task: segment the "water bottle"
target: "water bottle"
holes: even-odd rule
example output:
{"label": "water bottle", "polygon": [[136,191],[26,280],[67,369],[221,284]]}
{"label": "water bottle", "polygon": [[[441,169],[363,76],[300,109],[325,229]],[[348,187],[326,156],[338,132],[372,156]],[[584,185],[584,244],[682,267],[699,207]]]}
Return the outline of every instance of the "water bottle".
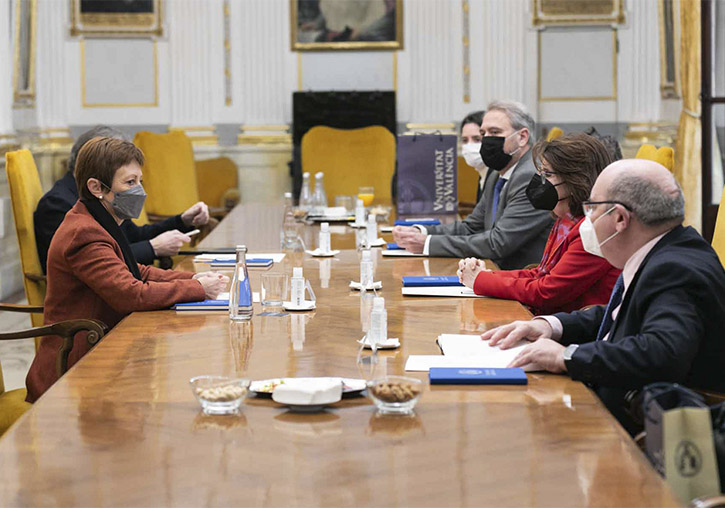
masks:
{"label": "water bottle", "polygon": [[293,267],[293,276],[291,280],[291,296],[290,300],[293,307],[300,307],[303,305],[305,298],[305,281],[302,267]]}
{"label": "water bottle", "polygon": [[320,229],[319,236],[318,248],[321,253],[329,253],[331,250],[331,241],[329,223],[323,222]]}
{"label": "water bottle", "polygon": [[362,250],[362,258],[360,264],[360,280],[361,288],[363,291],[373,285],[373,277],[374,279],[373,270],[373,263],[371,255],[371,251],[368,249]]}
{"label": "water bottle", "polygon": [[305,211],[309,211],[312,205],[312,195],[310,189],[310,174],[306,171],[303,175],[303,179],[302,186],[299,199],[299,208]]}
{"label": "water bottle", "polygon": [[363,201],[364,200],[358,199],[356,200],[355,217],[355,226],[362,228],[361,227],[365,226],[365,209]]}
{"label": "water bottle", "polygon": [[236,264],[231,286],[230,290],[229,311],[229,316],[232,321],[247,321],[251,319],[253,315],[252,293],[247,270],[246,259],[247,248],[243,245],[236,246]]}
{"label": "water bottle", "polygon": [[297,239],[297,225],[294,217],[292,195],[291,191],[284,194],[285,199],[285,203],[281,236],[281,247],[283,250],[293,245]]}
{"label": "water bottle", "polygon": [[324,213],[324,210],[328,205],[326,194],[324,188],[323,179],[324,175],[321,171],[315,174],[315,188],[313,198],[313,205],[316,209],[317,213],[321,215]]}
{"label": "water bottle", "polygon": [[377,222],[375,214],[369,214],[367,223],[366,228],[367,244],[369,247],[374,245],[378,238]]}
{"label": "water bottle", "polygon": [[368,341],[374,350],[382,343],[387,340],[387,313],[384,306],[384,298],[380,297],[375,297],[373,301],[372,311],[371,311],[368,337]]}

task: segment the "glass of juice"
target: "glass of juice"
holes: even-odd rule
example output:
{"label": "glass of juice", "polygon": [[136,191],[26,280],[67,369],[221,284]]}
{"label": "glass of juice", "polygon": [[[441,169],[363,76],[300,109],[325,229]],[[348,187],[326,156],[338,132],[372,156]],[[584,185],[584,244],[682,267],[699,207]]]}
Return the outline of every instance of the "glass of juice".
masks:
{"label": "glass of juice", "polygon": [[367,207],[371,205],[374,199],[374,187],[359,187],[358,195],[357,197],[362,200],[365,207]]}

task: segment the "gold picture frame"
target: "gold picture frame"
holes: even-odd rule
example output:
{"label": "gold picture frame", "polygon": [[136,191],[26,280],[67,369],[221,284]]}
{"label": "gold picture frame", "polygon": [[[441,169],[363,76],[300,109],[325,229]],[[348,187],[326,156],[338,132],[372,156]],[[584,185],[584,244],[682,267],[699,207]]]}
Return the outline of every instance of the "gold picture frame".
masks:
{"label": "gold picture frame", "polygon": [[101,37],[105,36],[138,37],[163,36],[162,15],[162,0],[136,0],[132,2],[124,0],[71,0],[71,20],[70,35],[75,36],[90,36]]}
{"label": "gold picture frame", "polygon": [[559,25],[596,25],[623,24],[625,20],[624,0],[532,0],[532,22],[534,26]]}
{"label": "gold picture frame", "polygon": [[20,0],[16,1],[15,22],[14,53],[13,62],[13,107],[18,108],[34,107],[36,95],[35,77],[36,36],[37,14],[37,0]]}
{"label": "gold picture frame", "polygon": [[658,0],[659,41],[660,45],[660,89],[662,98],[667,99],[676,99],[680,97],[678,81],[679,79],[679,55],[680,51],[679,42],[679,13],[676,12],[674,0]]}
{"label": "gold picture frame", "polygon": [[348,0],[344,3],[337,0],[324,0],[320,2],[312,2],[308,0],[290,0],[290,35],[291,51],[345,50],[403,50],[403,0]]}

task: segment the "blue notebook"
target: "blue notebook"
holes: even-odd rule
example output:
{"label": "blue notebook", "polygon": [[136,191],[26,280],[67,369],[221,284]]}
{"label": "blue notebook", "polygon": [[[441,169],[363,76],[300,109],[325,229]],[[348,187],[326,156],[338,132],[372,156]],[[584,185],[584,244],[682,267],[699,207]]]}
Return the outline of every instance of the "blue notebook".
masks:
{"label": "blue notebook", "polygon": [[409,226],[418,225],[427,226],[440,225],[440,219],[421,219],[419,220],[396,220],[394,224],[397,226]]}
{"label": "blue notebook", "polygon": [[458,286],[464,286],[460,282],[458,276],[402,276],[403,287],[435,287]]}
{"label": "blue notebook", "polygon": [[387,250],[402,250],[404,249],[396,244],[398,243],[387,243]]}
{"label": "blue notebook", "polygon": [[468,384],[497,385],[522,385],[527,384],[527,378],[525,372],[520,368],[439,368],[431,367],[429,371],[429,381],[431,385],[436,384]]}
{"label": "blue notebook", "polygon": [[[193,302],[181,303],[174,305],[173,309],[179,311],[210,311],[229,310],[229,300],[210,300],[208,299],[200,302]],[[240,305],[248,306],[252,304],[252,294],[248,278],[239,286],[239,295]]]}

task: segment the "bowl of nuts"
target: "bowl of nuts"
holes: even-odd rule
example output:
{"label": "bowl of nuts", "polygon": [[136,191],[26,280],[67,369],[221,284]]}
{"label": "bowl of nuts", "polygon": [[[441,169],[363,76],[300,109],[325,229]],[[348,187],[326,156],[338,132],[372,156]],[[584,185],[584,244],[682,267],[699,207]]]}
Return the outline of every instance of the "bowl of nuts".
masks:
{"label": "bowl of nuts", "polygon": [[386,376],[386,377],[373,380],[367,382],[367,394],[381,413],[392,414],[411,414],[421,395],[423,390],[423,382],[417,379],[399,376]]}
{"label": "bowl of nuts", "polygon": [[195,377],[190,380],[192,391],[202,407],[205,414],[236,414],[243,400],[247,395],[250,383],[250,379],[241,379],[207,375]]}

